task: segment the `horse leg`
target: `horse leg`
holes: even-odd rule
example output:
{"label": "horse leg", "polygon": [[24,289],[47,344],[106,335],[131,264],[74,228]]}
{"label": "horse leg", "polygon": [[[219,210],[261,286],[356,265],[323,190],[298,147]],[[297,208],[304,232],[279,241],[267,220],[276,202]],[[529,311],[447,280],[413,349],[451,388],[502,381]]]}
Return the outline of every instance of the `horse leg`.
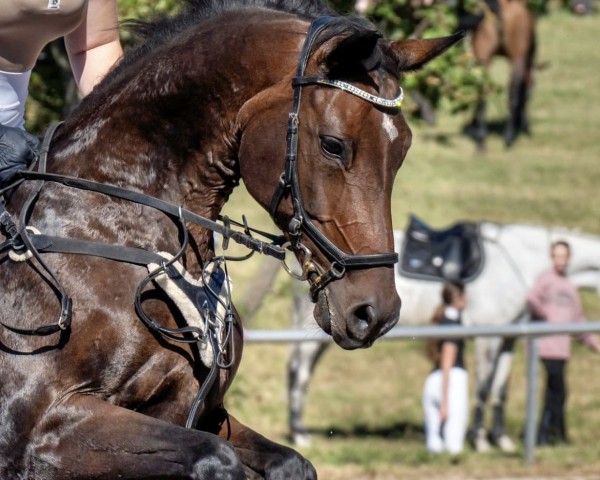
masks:
{"label": "horse leg", "polygon": [[491,449],[487,437],[487,432],[484,425],[485,409],[490,392],[493,379],[494,367],[495,360],[501,339],[493,337],[476,337],[474,342],[475,352],[475,371],[476,385],[475,406],[472,425],[468,436],[476,451],[481,452]]}
{"label": "horse leg", "polygon": [[435,110],[428,98],[418,91],[414,91],[409,93],[413,101],[417,104],[418,108],[418,114],[427,124],[432,126],[436,124],[436,115]]}
{"label": "horse leg", "polygon": [[513,144],[521,128],[522,117],[525,104],[525,100],[527,89],[525,74],[525,63],[523,59],[519,59],[511,62],[511,77],[509,91],[509,114],[504,136],[506,146],[509,147]]}
{"label": "horse leg", "polygon": [[209,433],[187,429],[116,406],[90,395],[75,395],[49,409],[37,423],[30,435],[30,440],[24,452],[23,467],[14,472],[0,471],[1,477],[5,480],[32,478],[40,480],[78,480],[88,479],[103,480],[182,479],[209,480],[217,479],[246,480],[244,468],[231,445],[217,436]]}
{"label": "horse leg", "polygon": [[532,32],[530,45],[527,54],[527,60],[525,74],[525,89],[523,94],[522,105],[520,109],[520,124],[522,132],[527,135],[531,135],[530,125],[528,115],[527,105],[531,96],[531,93],[533,89],[535,70],[535,60],[537,44],[536,41],[535,32]]}
{"label": "horse leg", "polygon": [[[500,44],[500,33],[496,21],[485,16],[484,18],[473,33],[472,42],[473,55],[477,63],[481,65],[489,71],[492,60],[499,48]],[[488,129],[485,116],[486,112],[486,101],[483,93],[476,106],[473,119],[471,123],[467,128],[467,134],[475,140],[478,152],[485,152],[485,141],[488,133]]]}
{"label": "horse leg", "polygon": [[491,434],[492,441],[504,452],[509,453],[513,453],[517,450],[514,442],[507,436],[505,428],[504,409],[507,397],[509,379],[514,353],[515,339],[505,339],[500,347],[495,365],[493,379],[491,386],[491,403],[493,410],[493,420]]}
{"label": "horse leg", "polygon": [[[328,347],[328,343],[318,342],[300,342],[293,345],[287,367],[288,376],[287,381],[288,392],[289,426],[292,441],[296,446],[310,446],[310,437],[303,423],[303,411],[306,396],[313,372],[317,362]],[[293,286],[293,300],[292,323],[293,328],[300,329],[316,324],[312,312],[313,306],[309,299],[305,283],[294,281]]]}
{"label": "horse leg", "polygon": [[488,130],[486,120],[486,100],[481,99],[476,106],[473,118],[470,125],[467,128],[467,133],[476,143],[477,151],[481,153],[485,152],[485,141],[488,134]]}
{"label": "horse leg", "polygon": [[513,38],[512,42],[507,43],[507,53],[511,66],[511,76],[509,92],[509,117],[505,132],[505,144],[510,147],[520,132],[529,133],[529,123],[527,117],[527,102],[532,88],[536,48],[535,27],[535,20],[529,17],[526,12],[522,12],[519,18],[513,21],[514,26],[512,31],[507,34]]}
{"label": "horse leg", "polygon": [[302,342],[294,345],[288,362],[288,390],[289,412],[289,427],[292,441],[295,445],[302,446],[307,446],[311,444],[310,436],[304,425],[303,418],[303,413],[305,401],[309,386],[316,364],[329,345],[328,343],[320,342]]}
{"label": "horse leg", "polygon": [[225,419],[221,425],[219,435],[234,446],[239,457],[246,468],[247,479],[282,480],[286,479],[303,480],[317,480],[317,473],[310,462],[292,449],[278,444],[269,440],[245,426],[225,412]]}

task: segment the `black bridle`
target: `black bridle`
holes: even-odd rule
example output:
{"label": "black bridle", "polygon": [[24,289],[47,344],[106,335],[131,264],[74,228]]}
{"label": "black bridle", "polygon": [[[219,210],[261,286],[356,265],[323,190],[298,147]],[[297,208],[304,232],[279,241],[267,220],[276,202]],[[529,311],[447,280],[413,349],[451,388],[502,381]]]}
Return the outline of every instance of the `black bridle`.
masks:
{"label": "black bridle", "polygon": [[275,219],[277,209],[283,197],[289,194],[293,207],[293,214],[288,227],[288,232],[292,239],[291,244],[293,248],[309,251],[300,241],[301,232],[305,234],[319,249],[330,262],[329,269],[324,273],[311,276],[310,298],[315,301],[320,291],[333,280],[343,277],[347,269],[363,269],[377,267],[391,266],[398,262],[398,254],[394,252],[373,254],[349,254],[342,251],[335,245],[315,226],[303,205],[298,178],[298,144],[299,112],[302,89],[304,85],[321,84],[333,86],[359,95],[368,101],[389,107],[394,105],[399,106],[402,94],[397,99],[391,100],[381,99],[342,82],[335,83],[324,78],[305,76],[304,74],[313,45],[318,36],[335,17],[320,17],[312,21],[300,54],[295,77],[292,82],[294,90],[293,107],[288,119],[285,167],[271,201],[269,210],[271,217]]}

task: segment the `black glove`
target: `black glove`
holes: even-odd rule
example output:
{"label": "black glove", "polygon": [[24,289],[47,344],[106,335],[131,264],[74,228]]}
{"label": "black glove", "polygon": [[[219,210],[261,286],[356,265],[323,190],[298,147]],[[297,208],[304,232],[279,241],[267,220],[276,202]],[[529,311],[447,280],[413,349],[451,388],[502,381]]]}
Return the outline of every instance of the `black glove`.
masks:
{"label": "black glove", "polygon": [[7,187],[15,180],[16,173],[27,168],[36,157],[39,144],[39,140],[34,136],[20,129],[6,126],[0,125],[0,189]]}

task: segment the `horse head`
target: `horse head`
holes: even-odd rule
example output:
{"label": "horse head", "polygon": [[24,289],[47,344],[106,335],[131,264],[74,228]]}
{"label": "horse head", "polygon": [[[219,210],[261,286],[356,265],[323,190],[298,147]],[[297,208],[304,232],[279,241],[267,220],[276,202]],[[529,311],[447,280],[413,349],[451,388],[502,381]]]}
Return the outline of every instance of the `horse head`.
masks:
{"label": "horse head", "polygon": [[[284,233],[304,270],[304,276],[311,285],[311,296],[316,305],[314,312],[317,322],[343,348],[367,347],[394,326],[399,317],[400,301],[395,288],[393,266],[397,259],[394,249],[391,210],[391,194],[395,176],[411,144],[411,132],[400,110],[401,90],[398,79],[403,72],[418,68],[456,42],[463,34],[441,39],[396,41],[385,40],[366,20],[337,17],[320,17],[296,39],[300,51],[298,65],[278,82],[263,90],[245,103],[238,115],[240,173],[250,194],[267,210]],[[287,143],[283,129],[287,122]]]}

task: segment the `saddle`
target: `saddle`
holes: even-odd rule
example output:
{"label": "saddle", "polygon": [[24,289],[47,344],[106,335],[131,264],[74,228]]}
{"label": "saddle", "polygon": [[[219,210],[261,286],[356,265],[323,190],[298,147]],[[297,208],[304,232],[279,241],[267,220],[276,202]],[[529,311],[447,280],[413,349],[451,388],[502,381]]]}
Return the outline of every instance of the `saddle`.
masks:
{"label": "saddle", "polygon": [[465,283],[472,281],[480,274],[484,264],[484,252],[478,223],[457,223],[446,229],[438,230],[432,228],[411,213],[401,249],[399,266],[398,267],[400,275],[412,278],[435,281],[461,281]]}

